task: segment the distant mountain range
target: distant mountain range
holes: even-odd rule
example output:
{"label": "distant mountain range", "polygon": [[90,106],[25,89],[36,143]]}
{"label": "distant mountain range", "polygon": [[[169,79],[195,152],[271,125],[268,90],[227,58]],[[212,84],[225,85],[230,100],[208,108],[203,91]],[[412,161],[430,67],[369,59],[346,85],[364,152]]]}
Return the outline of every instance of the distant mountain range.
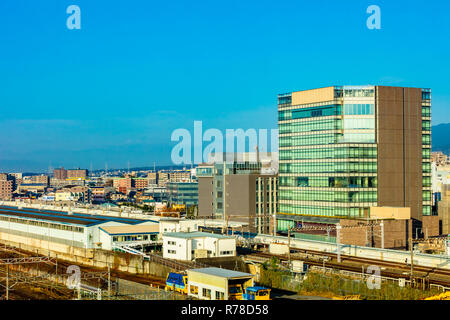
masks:
{"label": "distant mountain range", "polygon": [[432,126],[432,151],[441,151],[445,154],[450,154],[450,123],[445,123],[447,124],[441,124],[434,126]]}

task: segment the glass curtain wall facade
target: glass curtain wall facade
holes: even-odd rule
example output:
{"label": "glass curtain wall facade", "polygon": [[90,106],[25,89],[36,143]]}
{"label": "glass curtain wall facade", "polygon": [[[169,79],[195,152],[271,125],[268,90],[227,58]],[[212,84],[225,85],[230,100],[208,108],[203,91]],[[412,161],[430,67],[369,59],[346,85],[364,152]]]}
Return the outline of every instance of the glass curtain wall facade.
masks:
{"label": "glass curtain wall facade", "polygon": [[423,199],[423,204],[422,211],[423,216],[432,216],[431,196],[432,198],[431,173],[431,89],[423,89],[422,92],[422,162],[422,168],[423,178],[422,185],[423,189],[422,193]]}
{"label": "glass curtain wall facade", "polygon": [[279,143],[280,165],[279,173],[280,213],[289,214],[339,218],[356,218],[364,216],[364,211],[377,203],[377,148],[375,134],[375,110],[374,87],[334,87],[334,100],[320,103],[293,105],[290,93],[278,97],[279,119]]}
{"label": "glass curtain wall facade", "polygon": [[[368,216],[370,207],[377,206],[379,192],[378,187],[379,168],[377,164],[379,147],[377,143],[377,129],[379,125],[377,115],[377,86],[336,86],[332,87],[279,95],[278,100],[279,154],[279,214],[285,217],[289,215],[313,217],[320,219],[360,218]],[[427,216],[431,214],[431,91],[427,89],[417,89],[422,91],[422,200],[422,215]],[[279,231],[294,225],[294,221],[281,218],[278,222]]]}

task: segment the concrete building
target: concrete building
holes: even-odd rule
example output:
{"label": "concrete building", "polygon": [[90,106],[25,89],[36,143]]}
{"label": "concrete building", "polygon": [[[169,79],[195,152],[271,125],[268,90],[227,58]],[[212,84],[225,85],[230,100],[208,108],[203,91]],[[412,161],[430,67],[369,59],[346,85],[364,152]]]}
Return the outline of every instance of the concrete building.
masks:
{"label": "concrete building", "polygon": [[165,171],[158,171],[158,176],[157,180],[158,186],[165,187],[166,185],[170,180],[170,176],[169,172]]}
{"label": "concrete building", "polygon": [[63,168],[54,169],[54,178],[60,180],[65,180],[67,177],[67,170],[62,167]]}
{"label": "concrete building", "polygon": [[[418,230],[433,230],[437,217],[432,215],[431,204],[431,91],[426,89],[374,86],[337,86],[278,95],[279,129],[279,149],[280,165],[279,180],[280,212],[277,216],[279,230],[286,230],[303,222],[337,224],[342,219],[366,219],[371,217],[370,208],[382,206],[410,208],[414,234]],[[429,236],[435,235],[430,231]]]}
{"label": "concrete building", "polygon": [[14,181],[12,177],[9,174],[5,173],[0,173],[0,199],[4,200],[8,200],[12,198],[12,194],[14,186]]}
{"label": "concrete building", "polygon": [[179,260],[190,261],[196,258],[225,257],[231,257],[236,255],[236,238],[222,235],[203,232],[169,232],[162,234],[163,242],[163,257],[165,258]]}
{"label": "concrete building", "polygon": [[17,191],[20,193],[24,193],[28,192],[40,194],[38,193],[44,193],[46,190],[48,186],[46,184],[30,183],[22,183],[19,187],[18,185]]}
{"label": "concrete building", "polygon": [[159,232],[162,234],[164,233],[187,232],[197,232],[199,228],[198,229],[199,226],[198,221],[194,220],[181,219],[173,218],[161,218],[163,219],[159,219],[159,224],[160,228]]}
{"label": "concrete building", "polygon": [[61,211],[30,209],[20,209],[16,207],[0,206],[0,240],[17,242],[42,248],[56,248],[60,246],[78,247],[78,248],[111,250],[113,244],[122,245],[134,245],[138,242],[152,244],[155,240],[155,236],[159,231],[159,226],[157,221],[84,214],[74,212],[70,213]]}
{"label": "concrete building", "polygon": [[202,300],[230,300],[237,294],[241,293],[248,287],[252,287],[254,283],[253,279],[254,275],[247,273],[224,269],[209,267],[211,268],[191,269],[187,270],[188,280],[189,278],[188,287],[188,295],[195,297]]}
{"label": "concrete building", "polygon": [[88,170],[84,169],[79,169],[79,168],[77,169],[71,169],[67,170],[67,179],[86,179],[88,175]]}
{"label": "concrete building", "polygon": [[216,156],[210,157],[210,164],[202,164],[198,166],[197,173],[199,188],[199,205],[198,216],[212,216],[216,218],[228,218],[234,221],[247,222],[251,232],[270,233],[273,227],[273,217],[278,211],[278,177],[276,173],[277,169],[272,160],[273,156],[278,155],[269,153],[263,159],[262,154],[250,153],[243,153],[231,156],[224,154],[220,159]]}
{"label": "concrete building", "polygon": [[42,184],[48,186],[49,186],[50,182],[50,177],[46,175],[36,175],[31,177],[31,183],[38,184]]}

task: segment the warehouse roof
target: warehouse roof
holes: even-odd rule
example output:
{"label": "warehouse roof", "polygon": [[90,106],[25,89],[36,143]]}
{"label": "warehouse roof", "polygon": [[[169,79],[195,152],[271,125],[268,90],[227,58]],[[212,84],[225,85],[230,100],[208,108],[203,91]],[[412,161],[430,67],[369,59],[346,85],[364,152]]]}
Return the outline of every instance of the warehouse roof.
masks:
{"label": "warehouse roof", "polygon": [[240,272],[232,270],[218,268],[216,267],[209,267],[207,268],[193,269],[189,269],[188,272],[193,272],[205,274],[215,276],[229,279],[232,278],[246,278],[253,277],[253,275],[249,273]]}
{"label": "warehouse roof", "polygon": [[173,237],[180,238],[188,239],[206,237],[210,237],[220,239],[228,239],[233,237],[231,237],[219,234],[210,233],[206,232],[167,232],[169,233],[164,233],[163,236]]}
{"label": "warehouse roof", "polygon": [[69,224],[74,224],[88,226],[99,224],[112,221],[133,225],[151,221],[152,223],[157,221],[138,219],[134,219],[118,217],[106,216],[84,214],[73,212],[72,214],[68,214],[68,212],[48,210],[42,210],[26,208],[19,209],[15,207],[0,206],[0,215],[25,218],[38,220],[51,221]]}

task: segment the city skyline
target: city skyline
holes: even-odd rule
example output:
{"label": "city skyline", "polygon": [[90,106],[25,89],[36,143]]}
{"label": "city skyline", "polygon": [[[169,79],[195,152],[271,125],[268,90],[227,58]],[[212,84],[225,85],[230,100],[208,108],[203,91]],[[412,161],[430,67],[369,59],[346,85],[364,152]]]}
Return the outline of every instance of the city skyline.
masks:
{"label": "city skyline", "polygon": [[[4,41],[6,50],[0,51],[0,69],[5,76],[0,80],[0,100],[2,104],[0,170],[7,171],[45,172],[49,166],[79,167],[101,169],[107,163],[110,168],[126,168],[129,160],[133,166],[171,165],[170,154],[175,143],[170,141],[171,133],[178,128],[192,130],[194,121],[203,121],[205,129],[273,129],[277,127],[277,95],[286,91],[295,91],[341,84],[367,84],[432,88],[433,98],[433,125],[450,122],[450,117],[446,111],[450,103],[450,95],[444,76],[449,71],[447,35],[450,27],[444,23],[449,3],[429,3],[425,6],[419,1],[381,2],[382,30],[369,30],[366,26],[368,4],[355,1],[328,4],[283,2],[203,3],[141,4],[135,7],[101,1],[76,1],[81,8],[82,26],[80,30],[68,30],[65,25],[67,4],[49,0],[46,4],[17,1],[0,3],[0,11],[9,13],[0,22],[0,36]],[[426,61],[426,68],[411,68]],[[342,38],[347,39],[348,45],[341,46]],[[427,46],[420,45],[420,39],[426,39]],[[428,20],[419,18],[427,14]]]}

